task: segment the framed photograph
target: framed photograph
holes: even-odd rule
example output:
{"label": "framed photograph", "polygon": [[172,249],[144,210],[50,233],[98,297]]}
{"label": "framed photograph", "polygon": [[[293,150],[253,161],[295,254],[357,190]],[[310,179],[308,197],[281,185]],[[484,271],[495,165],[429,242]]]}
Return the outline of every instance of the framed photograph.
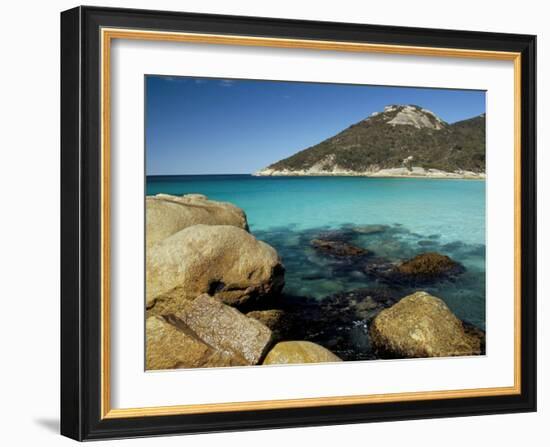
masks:
{"label": "framed photograph", "polygon": [[535,36],[88,7],[79,7],[61,13],[61,219],[62,225],[61,434],[80,440],[536,411],[536,343]]}

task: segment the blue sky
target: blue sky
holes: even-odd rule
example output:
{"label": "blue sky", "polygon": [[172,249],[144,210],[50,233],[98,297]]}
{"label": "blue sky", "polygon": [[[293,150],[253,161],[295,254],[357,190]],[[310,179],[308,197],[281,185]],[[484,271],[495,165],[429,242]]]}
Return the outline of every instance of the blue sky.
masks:
{"label": "blue sky", "polygon": [[146,175],[251,173],[272,163],[318,143],[390,104],[414,104],[429,109],[449,123],[472,117],[485,112],[485,93],[481,91],[309,83],[270,81],[232,80],[163,76],[146,76]]}

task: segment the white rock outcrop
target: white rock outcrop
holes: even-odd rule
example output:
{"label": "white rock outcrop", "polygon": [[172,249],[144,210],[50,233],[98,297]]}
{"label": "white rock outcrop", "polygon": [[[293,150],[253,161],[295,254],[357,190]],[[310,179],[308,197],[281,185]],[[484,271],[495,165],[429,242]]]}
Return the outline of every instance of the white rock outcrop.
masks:
{"label": "white rock outcrop", "polygon": [[444,127],[444,123],[432,112],[426,109],[421,109],[411,106],[404,106],[396,115],[396,116],[387,123],[391,125],[410,125],[419,129],[422,128],[429,128],[439,130]]}

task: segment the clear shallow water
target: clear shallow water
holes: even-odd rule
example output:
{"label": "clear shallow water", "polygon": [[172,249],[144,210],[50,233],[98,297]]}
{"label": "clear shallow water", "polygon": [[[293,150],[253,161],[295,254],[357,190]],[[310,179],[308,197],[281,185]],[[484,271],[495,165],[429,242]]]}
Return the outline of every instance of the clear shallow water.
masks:
{"label": "clear shallow water", "polygon": [[[361,270],[342,266],[341,262],[315,252],[309,242],[322,233],[340,231],[350,243],[365,248],[390,261],[404,260],[422,252],[435,251],[450,256],[464,265],[468,271],[455,282],[445,281],[423,289],[445,300],[451,309],[461,318],[483,329],[485,325],[485,182],[469,180],[401,179],[349,177],[256,177],[247,175],[219,175],[215,176],[147,176],[147,195],[163,193],[179,195],[190,193],[204,194],[213,200],[228,201],[242,208],[246,212],[251,232],[277,249],[285,265],[285,293],[322,299],[328,295],[364,287],[377,286]],[[366,225],[384,225],[383,231],[365,235],[356,229]]]}

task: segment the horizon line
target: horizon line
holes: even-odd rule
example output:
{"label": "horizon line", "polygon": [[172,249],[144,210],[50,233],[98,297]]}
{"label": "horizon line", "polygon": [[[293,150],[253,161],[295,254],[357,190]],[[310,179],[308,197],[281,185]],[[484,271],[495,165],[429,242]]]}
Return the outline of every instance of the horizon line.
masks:
{"label": "horizon line", "polygon": [[155,176],[159,177],[166,176],[196,176],[215,175],[226,175],[231,176],[244,175],[248,175],[252,176],[254,174],[252,173],[209,173],[205,174],[145,174],[146,177],[150,177]]}

